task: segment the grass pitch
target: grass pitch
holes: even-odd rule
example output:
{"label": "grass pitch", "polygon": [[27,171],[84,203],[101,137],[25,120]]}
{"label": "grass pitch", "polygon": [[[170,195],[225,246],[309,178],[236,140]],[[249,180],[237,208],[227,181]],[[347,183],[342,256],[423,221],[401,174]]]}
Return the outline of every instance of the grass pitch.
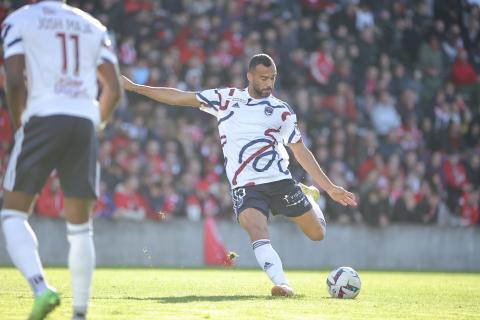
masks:
{"label": "grass pitch", "polygon": [[[274,319],[461,319],[480,319],[480,274],[443,273],[386,272],[359,271],[362,282],[361,292],[355,300],[342,300],[329,298],[325,283],[328,271],[287,271],[287,275],[297,294],[295,298],[274,298],[270,296],[271,285],[265,274],[259,270],[219,269],[97,269],[94,278],[93,295],[89,312],[89,319]],[[18,271],[12,268],[0,268],[0,319],[26,319],[32,304],[30,289]],[[71,315],[71,297],[68,270],[63,268],[51,268],[46,270],[47,279],[62,294],[62,303],[48,319],[69,319]]]}

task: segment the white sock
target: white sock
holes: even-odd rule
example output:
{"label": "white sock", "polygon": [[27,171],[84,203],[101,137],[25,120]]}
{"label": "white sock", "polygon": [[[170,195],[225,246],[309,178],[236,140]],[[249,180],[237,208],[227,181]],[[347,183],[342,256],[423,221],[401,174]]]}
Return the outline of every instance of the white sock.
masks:
{"label": "white sock", "polygon": [[261,240],[254,241],[252,245],[257,261],[260,266],[267,274],[272,282],[277,285],[284,284],[288,284],[287,280],[284,273],[282,263],[280,258],[276,251],[272,247],[269,239],[259,239]]}
{"label": "white sock", "polygon": [[95,251],[93,241],[93,234],[91,220],[83,224],[73,224],[67,223],[67,236],[70,246],[68,261],[71,277],[73,303],[74,313],[85,314],[87,310],[90,296],[90,291],[94,268],[95,266]]}
{"label": "white sock", "polygon": [[28,214],[17,210],[7,209],[2,209],[1,216],[3,231],[5,238],[7,250],[13,263],[22,273],[29,283],[35,296],[44,292],[49,287],[45,279],[43,269],[38,252],[38,242],[34,232],[28,222]]}
{"label": "white sock", "polygon": [[308,195],[306,195],[307,198],[311,204],[314,212],[317,217],[320,221],[321,224],[323,228],[324,234],[326,234],[326,221],[324,215],[317,202],[316,203],[312,196]]}

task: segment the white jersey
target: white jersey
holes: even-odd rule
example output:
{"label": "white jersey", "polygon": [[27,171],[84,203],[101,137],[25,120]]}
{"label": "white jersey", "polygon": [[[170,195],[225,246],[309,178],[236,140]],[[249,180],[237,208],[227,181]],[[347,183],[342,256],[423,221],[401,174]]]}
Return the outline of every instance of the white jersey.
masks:
{"label": "white jersey", "polygon": [[297,126],[296,116],[292,108],[286,103],[272,96],[260,99],[255,99],[250,96],[247,89],[225,88],[205,90],[196,94],[197,100],[202,103],[201,110],[217,117],[220,141],[223,151],[227,176],[233,188],[245,186],[262,184],[290,178],[292,177],[288,169],[289,157],[284,145],[299,142],[302,138]]}
{"label": "white jersey", "polygon": [[28,93],[26,110],[22,113],[22,125],[32,116],[46,116],[56,114],[66,114],[91,119],[95,125],[100,122],[100,115],[97,98],[97,66],[105,62],[117,64],[117,59],[112,50],[112,45],[105,28],[99,21],[82,11],[67,5],[59,1],[47,1],[25,6],[10,14],[2,23],[2,35],[5,59],[14,55],[20,54],[25,56]]}

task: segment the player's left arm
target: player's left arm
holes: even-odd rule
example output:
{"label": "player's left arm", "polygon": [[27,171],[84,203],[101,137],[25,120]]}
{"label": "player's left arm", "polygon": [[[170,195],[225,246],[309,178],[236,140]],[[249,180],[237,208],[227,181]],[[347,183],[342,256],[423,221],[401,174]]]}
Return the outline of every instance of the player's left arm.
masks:
{"label": "player's left arm", "polygon": [[356,206],[357,204],[354,194],[335,184],[330,180],[316,160],[312,153],[305,145],[301,139],[297,142],[288,144],[288,146],[292,151],[295,157],[300,164],[307,172],[329,195],[332,199],[345,206],[349,205],[352,206]]}
{"label": "player's left arm", "polygon": [[25,56],[22,54],[16,54],[9,57],[5,60],[4,65],[6,76],[6,95],[7,103],[9,107],[13,124],[14,130],[17,130],[21,125],[21,115],[26,106],[27,96],[27,89],[24,76],[25,66]]}

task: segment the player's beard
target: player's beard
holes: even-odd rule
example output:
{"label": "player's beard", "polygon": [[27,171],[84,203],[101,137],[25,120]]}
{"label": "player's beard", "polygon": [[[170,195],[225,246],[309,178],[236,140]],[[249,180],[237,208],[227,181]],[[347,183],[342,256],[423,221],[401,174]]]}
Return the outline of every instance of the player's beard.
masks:
{"label": "player's beard", "polygon": [[264,98],[270,96],[272,89],[260,89],[254,86],[253,85],[253,89],[257,97]]}

